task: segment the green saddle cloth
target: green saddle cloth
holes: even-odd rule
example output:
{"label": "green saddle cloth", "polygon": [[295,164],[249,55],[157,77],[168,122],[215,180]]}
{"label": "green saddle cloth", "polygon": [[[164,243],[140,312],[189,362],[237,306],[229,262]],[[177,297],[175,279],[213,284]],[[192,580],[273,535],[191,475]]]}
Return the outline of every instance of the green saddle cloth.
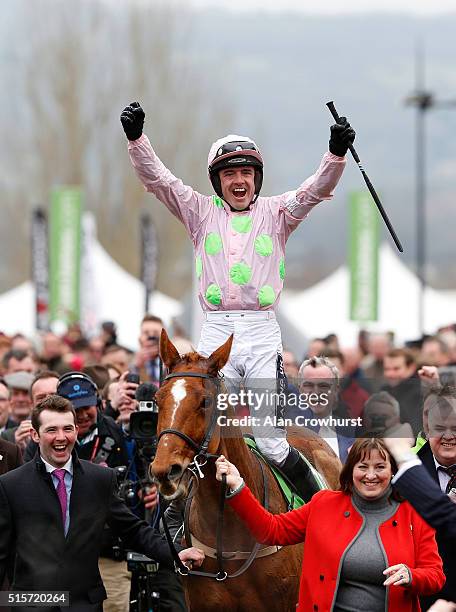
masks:
{"label": "green saddle cloth", "polygon": [[[270,462],[258,449],[255,440],[249,436],[244,436],[244,440],[252,452],[256,453],[270,468],[277,482],[288,505],[288,510],[296,509],[304,505],[304,502],[294,489],[290,486],[289,481],[277,466]],[[312,465],[302,453],[300,453],[303,459],[308,466],[317,485],[320,490],[329,488],[323,477],[320,474]]]}

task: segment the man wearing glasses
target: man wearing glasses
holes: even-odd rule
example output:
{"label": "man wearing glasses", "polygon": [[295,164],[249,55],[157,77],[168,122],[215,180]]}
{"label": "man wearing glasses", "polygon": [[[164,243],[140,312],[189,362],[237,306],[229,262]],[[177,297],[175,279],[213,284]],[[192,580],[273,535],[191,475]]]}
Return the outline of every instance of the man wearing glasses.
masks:
{"label": "man wearing glasses", "polygon": [[[424,405],[424,427],[428,440],[420,449],[416,455],[412,452],[406,433],[397,433],[395,437],[386,438],[385,442],[398,464],[399,470],[392,481],[399,491],[436,530],[436,539],[439,553],[442,559],[446,582],[441,592],[432,596],[420,597],[420,604],[423,610],[427,610],[430,605],[440,598],[456,601],[456,572],[455,539],[456,531],[453,527],[455,515],[444,494],[456,504],[456,390],[452,386],[436,387],[427,394]],[[433,482],[429,482],[429,476]]]}
{"label": "man wearing glasses", "polygon": [[[131,161],[144,187],[158,198],[184,225],[194,246],[196,273],[199,283],[199,300],[204,312],[204,318],[198,352],[208,356],[234,334],[234,341],[229,361],[223,370],[227,384],[235,390],[243,380],[245,387],[268,395],[276,389],[277,373],[283,370],[281,363],[282,344],[280,329],[275,317],[275,309],[279,301],[285,275],[285,245],[290,235],[319,202],[330,199],[344,169],[347,149],[356,134],[344,117],[339,124],[332,126],[328,152],[324,155],[318,170],[295,190],[274,197],[259,197],[263,179],[263,158],[255,142],[247,137],[232,135],[219,139],[211,146],[208,157],[208,175],[216,196],[201,195],[172,174],[155,154],[147,137],[143,134],[144,112],[136,101],[125,108],[121,115],[121,121],[128,140]],[[304,500],[309,497],[308,477],[309,469],[298,452],[287,443],[283,428],[264,428],[254,431],[259,450],[281,468],[297,488]],[[251,415],[273,419],[276,411],[274,403],[269,402],[267,407],[263,404],[261,412],[250,406]]]}
{"label": "man wearing glasses", "polygon": [[298,376],[300,393],[303,398],[307,398],[308,407],[302,413],[303,418],[306,419],[306,426],[313,430],[329,444],[343,464],[346,460],[349,450],[355,439],[356,429],[351,419],[345,421],[334,414],[338,406],[339,396],[339,373],[337,368],[327,357],[312,357],[303,362],[300,368]]}

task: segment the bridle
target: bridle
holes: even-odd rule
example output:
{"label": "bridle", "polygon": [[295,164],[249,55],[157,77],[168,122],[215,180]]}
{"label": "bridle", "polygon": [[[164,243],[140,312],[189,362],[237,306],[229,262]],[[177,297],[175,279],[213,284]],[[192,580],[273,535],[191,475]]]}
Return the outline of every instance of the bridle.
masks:
{"label": "bridle", "polygon": [[[163,435],[172,434],[177,436],[184,440],[196,453],[194,460],[201,456],[206,461],[208,456],[207,450],[217,422],[217,409],[212,411],[210,422],[201,442],[199,444],[186,434],[174,428],[168,428],[161,431],[157,439],[157,445]],[[216,390],[216,395],[218,395],[223,377],[223,375],[213,376],[204,373],[186,372],[176,372],[167,375],[162,382],[175,378],[189,377],[209,380],[215,382]]]}
{"label": "bridle", "polygon": [[[225,473],[222,478],[216,536],[216,548],[218,567],[217,573],[192,570],[181,562],[175,547],[160,503],[160,513],[166,537],[178,572],[182,575],[197,576],[214,578],[218,581],[223,581],[227,578],[234,578],[245,572],[253,562],[261,547],[260,543],[255,544],[247,559],[236,572],[229,574],[224,569],[223,538],[223,520],[227,486]],[[215,406],[212,411],[211,418],[202,440],[199,444],[186,434],[174,428],[168,428],[161,431],[157,439],[157,445],[162,436],[169,434],[176,435],[187,443],[196,453],[192,462],[187,468],[197,481],[197,476],[192,468],[196,469],[200,478],[205,478],[200,468],[205,465],[209,458],[218,458],[219,455],[208,453],[208,447],[217,423],[217,411]],[[167,375],[162,382],[175,378],[185,378],[189,377],[209,380],[215,383],[217,396],[224,376],[221,372],[216,377],[203,373],[190,372],[174,372]],[[184,516],[184,530],[188,546],[191,546],[191,541],[189,523],[191,501],[196,491],[192,489],[186,501]],[[268,510],[268,490],[266,473],[262,461],[257,454],[253,453],[259,462],[263,479],[263,506]]]}

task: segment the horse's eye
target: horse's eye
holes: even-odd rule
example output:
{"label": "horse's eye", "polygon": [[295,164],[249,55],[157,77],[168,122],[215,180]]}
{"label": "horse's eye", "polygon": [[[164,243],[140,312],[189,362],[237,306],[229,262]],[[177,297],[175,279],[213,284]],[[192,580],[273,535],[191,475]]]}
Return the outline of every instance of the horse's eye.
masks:
{"label": "horse's eye", "polygon": [[212,396],[206,396],[203,400],[202,404],[202,408],[207,409],[212,407],[213,406],[213,402],[214,400]]}

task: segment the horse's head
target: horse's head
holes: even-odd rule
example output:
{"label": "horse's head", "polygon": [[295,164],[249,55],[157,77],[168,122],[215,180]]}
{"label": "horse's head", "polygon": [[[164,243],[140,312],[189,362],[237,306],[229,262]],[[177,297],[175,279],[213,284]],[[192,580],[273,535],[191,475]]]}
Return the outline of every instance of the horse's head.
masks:
{"label": "horse's head", "polygon": [[[156,455],[151,467],[154,475],[159,484],[160,492],[168,498],[175,498],[182,492],[180,481],[185,470],[191,462],[208,433],[212,414],[215,409],[216,397],[219,383],[218,374],[228,360],[233,340],[232,336],[219,348],[206,358],[194,352],[181,357],[163,328],[160,340],[160,355],[170,374],[155,396],[159,408],[157,434],[159,438]],[[208,452],[214,452],[218,444],[218,435],[214,435],[209,442]]]}

